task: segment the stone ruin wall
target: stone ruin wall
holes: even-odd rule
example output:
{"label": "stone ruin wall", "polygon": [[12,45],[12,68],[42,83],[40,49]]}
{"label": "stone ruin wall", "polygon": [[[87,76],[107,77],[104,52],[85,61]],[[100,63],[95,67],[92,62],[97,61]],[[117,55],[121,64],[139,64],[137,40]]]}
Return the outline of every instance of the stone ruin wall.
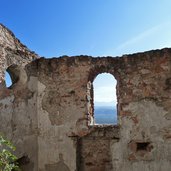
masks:
{"label": "stone ruin wall", "polygon": [[[157,50],[120,57],[106,57],[96,58],[88,56],[64,57],[48,59],[38,57],[37,55],[30,51],[18,41],[16,46],[16,38],[5,27],[1,26],[0,43],[0,58],[1,66],[0,82],[0,131],[5,135],[14,143],[17,148],[16,154],[19,158],[20,164],[24,171],[131,171],[169,171],[171,167],[171,49],[167,49]],[[108,126],[89,125],[93,120],[93,95],[92,83],[97,75],[105,72],[110,73],[117,79],[118,119],[118,125]],[[11,68],[10,73],[13,78],[13,85],[9,88],[6,87],[4,81],[4,74],[5,70]]]}
{"label": "stone ruin wall", "polygon": [[[17,39],[13,33],[7,28],[4,25],[0,24],[0,84],[1,88],[5,86],[4,77],[5,72],[8,68],[8,72],[11,72],[11,75],[13,75],[12,71],[9,70],[14,70],[16,64],[20,68],[35,59],[39,58],[38,55],[31,51]],[[8,67],[13,65],[13,67],[9,68]],[[15,78],[14,79],[15,81]]]}

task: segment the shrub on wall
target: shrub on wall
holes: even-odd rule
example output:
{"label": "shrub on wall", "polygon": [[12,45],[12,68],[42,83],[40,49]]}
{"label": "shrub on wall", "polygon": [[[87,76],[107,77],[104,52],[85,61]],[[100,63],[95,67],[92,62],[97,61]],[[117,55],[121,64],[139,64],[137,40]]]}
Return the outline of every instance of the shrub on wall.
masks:
{"label": "shrub on wall", "polygon": [[7,140],[1,135],[0,136],[0,171],[18,171],[20,170],[17,164],[17,157],[12,153],[15,151],[15,147],[14,146],[11,142]]}

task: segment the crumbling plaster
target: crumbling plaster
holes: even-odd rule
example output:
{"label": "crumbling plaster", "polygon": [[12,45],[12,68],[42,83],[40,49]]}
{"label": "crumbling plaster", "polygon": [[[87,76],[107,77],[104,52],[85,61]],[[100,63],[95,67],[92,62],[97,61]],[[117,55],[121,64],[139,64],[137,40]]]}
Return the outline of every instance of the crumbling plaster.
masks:
{"label": "crumbling plaster", "polygon": [[[100,57],[80,56],[70,57],[66,56],[50,59],[40,58],[34,53],[30,51],[17,40],[11,32],[2,25],[0,25],[0,64],[1,68],[0,73],[0,131],[4,134],[16,145],[17,149],[16,153],[19,158],[27,156],[27,162],[21,163],[21,167],[25,171],[114,171],[169,171],[171,166],[171,63],[171,49],[154,50],[152,51],[119,57]],[[118,119],[118,125],[102,126],[93,125],[93,90],[92,82],[98,74],[104,72],[110,73],[117,79]],[[11,66],[14,77],[13,85],[9,88],[5,87],[4,74],[5,70]]]}

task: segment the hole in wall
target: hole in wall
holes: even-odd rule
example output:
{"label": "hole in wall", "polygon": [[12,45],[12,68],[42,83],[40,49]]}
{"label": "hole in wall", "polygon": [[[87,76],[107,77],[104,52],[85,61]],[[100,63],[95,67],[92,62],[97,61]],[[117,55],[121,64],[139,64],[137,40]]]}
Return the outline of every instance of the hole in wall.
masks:
{"label": "hole in wall", "polygon": [[30,158],[26,155],[27,156],[23,156],[17,159],[17,163],[21,166],[22,165],[26,165],[30,163]]}
{"label": "hole in wall", "polygon": [[12,80],[10,75],[6,70],[5,72],[5,79],[6,87],[9,88],[12,84]]}
{"label": "hole in wall", "polygon": [[6,86],[7,88],[11,88],[13,85],[19,81],[20,73],[20,68],[16,65],[12,65],[8,67],[5,72],[5,80]]}
{"label": "hole in wall", "polygon": [[137,142],[136,145],[137,145],[136,150],[137,151],[149,151],[150,143],[151,142]]}
{"label": "hole in wall", "polygon": [[94,120],[95,124],[117,124],[117,101],[116,90],[116,86],[117,82],[113,75],[108,73],[104,73],[97,75],[97,76],[93,82],[93,92],[94,116]]}

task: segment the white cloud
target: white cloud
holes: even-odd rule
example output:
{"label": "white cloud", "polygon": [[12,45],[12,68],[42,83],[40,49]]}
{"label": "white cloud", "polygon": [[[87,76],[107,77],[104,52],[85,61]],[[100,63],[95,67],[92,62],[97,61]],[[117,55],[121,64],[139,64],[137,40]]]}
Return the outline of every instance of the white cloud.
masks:
{"label": "white cloud", "polygon": [[118,50],[126,48],[131,45],[133,45],[143,40],[144,39],[148,38],[150,35],[154,34],[163,27],[163,24],[161,25],[162,24],[158,25],[146,30],[138,35],[129,40],[118,46],[115,50]]}
{"label": "white cloud", "polygon": [[138,52],[145,51],[153,49],[158,49],[171,46],[171,21],[167,22],[165,22],[158,25],[152,27],[146,30],[126,41],[122,43],[115,48],[114,49],[110,49],[106,54],[110,54],[116,56],[120,55],[133,53]]}
{"label": "white cloud", "polygon": [[100,87],[94,88],[94,101],[95,103],[98,102],[110,103],[113,102],[116,104],[116,90],[114,86],[102,86],[104,87]]}

